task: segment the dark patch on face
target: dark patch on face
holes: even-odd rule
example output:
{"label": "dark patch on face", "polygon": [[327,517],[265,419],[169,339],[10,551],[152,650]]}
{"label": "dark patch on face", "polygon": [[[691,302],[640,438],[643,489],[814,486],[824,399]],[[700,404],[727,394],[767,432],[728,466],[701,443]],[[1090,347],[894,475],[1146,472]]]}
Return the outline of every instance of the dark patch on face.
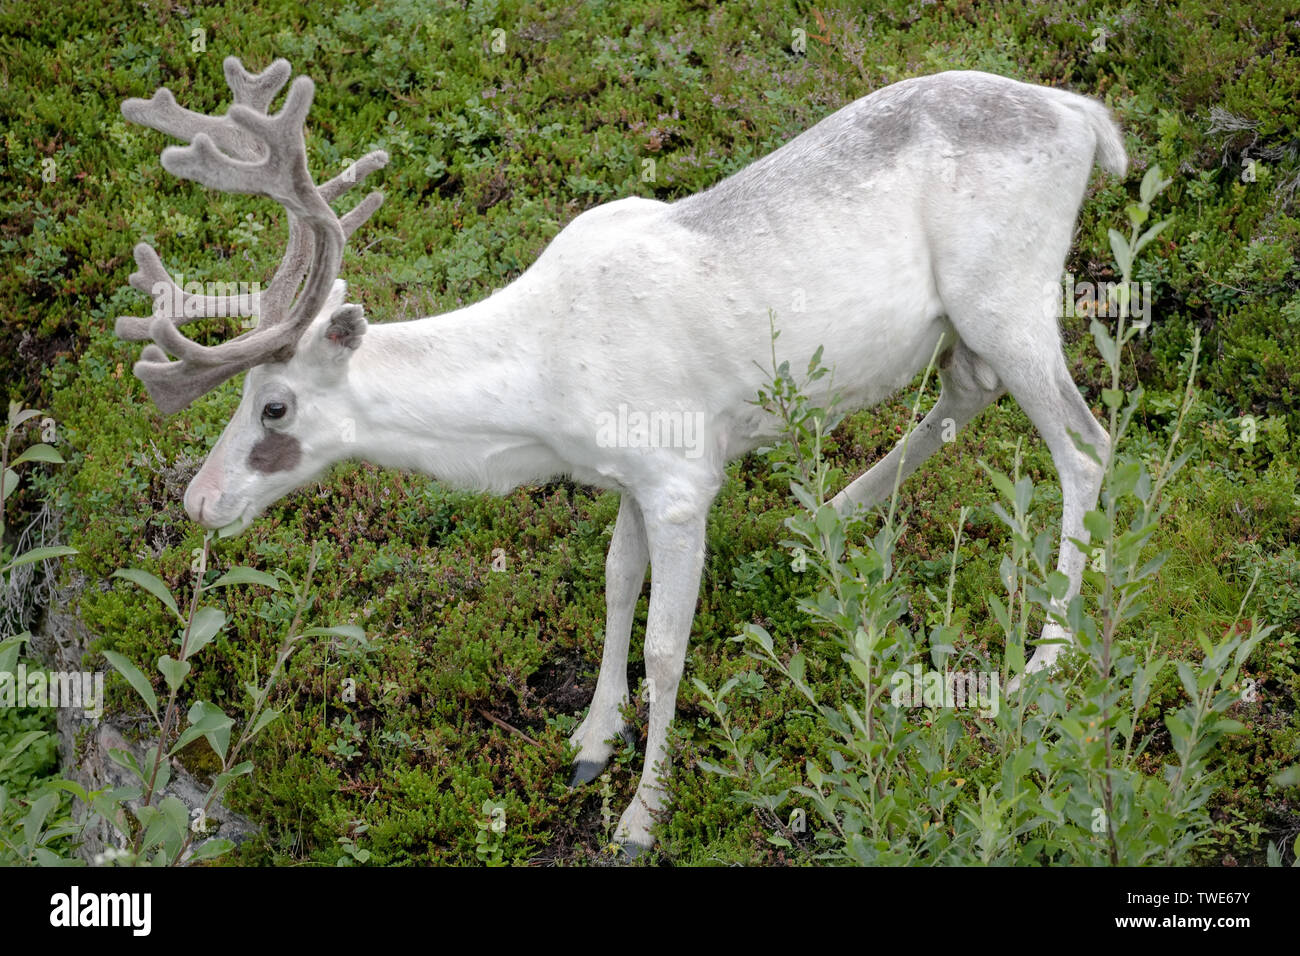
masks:
{"label": "dark patch on face", "polygon": [[248,458],[248,465],[255,471],[266,474],[289,471],[296,467],[302,456],[302,450],[299,441],[293,436],[278,432],[270,432],[253,447]]}

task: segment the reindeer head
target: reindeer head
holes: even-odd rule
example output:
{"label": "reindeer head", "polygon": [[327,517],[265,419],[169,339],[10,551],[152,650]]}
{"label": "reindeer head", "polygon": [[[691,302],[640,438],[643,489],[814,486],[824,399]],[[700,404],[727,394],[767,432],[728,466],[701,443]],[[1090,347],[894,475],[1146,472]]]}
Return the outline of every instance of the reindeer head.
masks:
{"label": "reindeer head", "polygon": [[[262,509],[345,455],[338,425],[348,358],[360,343],[366,324],[359,306],[344,304],[345,284],[337,279],[345,240],[382,202],[382,193],[374,192],[340,218],[329,203],[389,159],[383,150],[370,153],[335,178],[317,188],[308,171],[303,125],[315,92],[311,78],[295,78],[279,113],[268,115],[268,106],[291,74],[288,62],[279,58],[260,74],[247,73],[237,58],[228,57],[223,70],[235,100],[223,118],[182,109],[167,88],[159,89],[150,100],[128,99],[121,107],[127,119],[176,136],[191,145],[164,149],[161,165],[173,174],[225,192],[266,195],[286,208],[290,232],[284,256],[268,288],[252,295],[186,294],[167,272],[153,248],[144,242],[135,247],[136,270],[129,284],[155,297],[152,317],[119,317],[114,330],[121,339],[152,341],[132,368],[164,415],[175,413],[237,373],[247,371],[241,404],[184,495],[189,516],[208,529],[247,523]],[[180,326],[198,319],[230,315],[257,316],[256,327],[222,344],[210,347],[197,344],[178,330]]]}

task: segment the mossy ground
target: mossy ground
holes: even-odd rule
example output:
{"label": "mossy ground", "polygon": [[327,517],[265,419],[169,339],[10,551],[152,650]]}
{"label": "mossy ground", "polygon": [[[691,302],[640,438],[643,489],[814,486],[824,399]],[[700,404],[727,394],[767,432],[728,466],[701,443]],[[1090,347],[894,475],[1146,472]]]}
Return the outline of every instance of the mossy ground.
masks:
{"label": "mossy ground", "polygon": [[[319,81],[307,146],[318,180],[372,147],[390,151],[385,205],[349,245],[342,273],[374,322],[451,310],[511,280],[583,208],[630,194],[670,200],[701,189],[759,157],[843,104],[897,79],[950,68],[981,69],[1090,94],[1108,101],[1124,127],[1133,170],[1126,182],[1095,178],[1067,267],[1080,282],[1113,280],[1105,229],[1119,224],[1144,169],[1157,161],[1174,180],[1157,214],[1175,216],[1138,271],[1154,290],[1152,328],[1133,350],[1128,385],[1141,381],[1149,397],[1137,440],[1162,443],[1172,420],[1181,364],[1195,329],[1205,338],[1192,460],[1170,493],[1177,502],[1154,545],[1173,552],[1139,631],[1159,634],[1171,655],[1195,655],[1195,633],[1221,634],[1260,570],[1246,613],[1280,628],[1250,667],[1259,693],[1239,710],[1250,731],[1231,739],[1215,807],[1225,831],[1214,861],[1248,863],[1300,825],[1297,795],[1266,782],[1300,750],[1296,634],[1300,627],[1300,453],[1300,275],[1296,267],[1300,22],[1281,4],[1200,0],[1169,4],[884,2],[868,4],[629,2],[398,2],[56,3],[45,0],[0,11],[4,189],[0,196],[0,360],[9,396],[51,410],[67,465],[33,481],[23,494],[62,508],[66,540],[82,552],[63,567],[87,582],[77,610],[102,644],[147,665],[170,648],[166,614],[110,573],[121,566],[144,567],[184,594],[200,532],[182,513],[179,492],[238,402],[231,383],[174,418],[160,418],[129,370],[139,350],[112,337],[113,318],[148,307],[126,284],[134,242],[152,240],[170,267],[200,281],[269,277],[280,254],[284,223],[270,202],[216,195],[165,174],[156,158],[166,138],[123,121],[118,104],[166,84],[187,107],[215,112],[228,101],[219,61],[231,53],[258,69],[278,55]],[[565,742],[592,690],[603,630],[603,562],[618,501],[562,481],[498,499],[451,492],[425,479],[352,463],[280,503],[242,537],[219,544],[217,563],[305,571],[310,541],[323,548],[314,621],[363,624],[366,643],[308,642],[295,655],[273,703],[286,711],[253,754],[258,771],[235,787],[230,802],[264,829],[233,858],[243,863],[335,863],[349,835],[379,864],[476,862],[476,824],[489,797],[506,805],[505,860],[592,863],[609,837],[600,783],[569,793]],[[819,639],[795,603],[809,589],[778,546],[790,502],[760,458],[734,462],[709,523],[708,557],[674,735],[678,758],[659,858],[679,863],[787,862],[753,812],[728,800],[729,783],[698,769],[707,723],[688,678],[715,685],[751,664],[728,639],[750,620],[802,645]],[[956,618],[968,640],[1000,655],[999,632],[985,605],[1007,544],[979,458],[1008,470],[1016,438],[1033,434],[1020,408],[1005,398],[904,485],[901,504],[911,519],[898,558],[918,620],[934,612],[946,581],[953,522],[961,505],[973,506],[957,571]],[[206,650],[188,689],[238,715],[244,682],[266,672],[291,610],[278,594],[228,588],[229,633]],[[754,678],[735,715],[792,769],[819,747],[789,688]],[[906,423],[912,393],[851,418],[837,431],[829,454],[851,475],[891,448]],[[1072,374],[1097,414],[1105,378],[1082,316],[1062,321]],[[615,759],[605,797],[616,816],[633,791],[641,755],[631,747]],[[1044,445],[1029,437],[1026,469],[1043,488],[1042,514],[1055,513],[1054,470]],[[1170,673],[1149,714],[1182,693]],[[129,711],[135,702],[117,678],[110,707]],[[356,680],[356,702],[342,702],[343,679]],[[791,50],[796,28],[807,32],[806,53]],[[639,637],[630,661],[634,685],[641,668]]]}

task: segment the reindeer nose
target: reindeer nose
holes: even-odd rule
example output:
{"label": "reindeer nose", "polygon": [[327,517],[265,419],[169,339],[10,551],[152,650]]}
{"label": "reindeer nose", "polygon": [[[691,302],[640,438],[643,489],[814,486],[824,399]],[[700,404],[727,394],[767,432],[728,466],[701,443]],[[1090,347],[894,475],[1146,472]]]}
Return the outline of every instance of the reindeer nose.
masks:
{"label": "reindeer nose", "polygon": [[184,508],[190,519],[205,528],[209,526],[210,520],[205,513],[210,502],[215,507],[220,503],[220,495],[211,488],[201,485],[195,485],[188,488],[184,498]]}

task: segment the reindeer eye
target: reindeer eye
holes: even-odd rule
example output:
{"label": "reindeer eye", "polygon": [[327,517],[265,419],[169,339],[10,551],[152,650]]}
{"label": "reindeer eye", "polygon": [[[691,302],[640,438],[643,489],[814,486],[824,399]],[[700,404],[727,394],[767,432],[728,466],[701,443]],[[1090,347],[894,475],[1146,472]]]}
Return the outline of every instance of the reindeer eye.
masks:
{"label": "reindeer eye", "polygon": [[277,402],[270,402],[265,405],[262,413],[264,418],[279,419],[286,415],[287,407],[285,403]]}

